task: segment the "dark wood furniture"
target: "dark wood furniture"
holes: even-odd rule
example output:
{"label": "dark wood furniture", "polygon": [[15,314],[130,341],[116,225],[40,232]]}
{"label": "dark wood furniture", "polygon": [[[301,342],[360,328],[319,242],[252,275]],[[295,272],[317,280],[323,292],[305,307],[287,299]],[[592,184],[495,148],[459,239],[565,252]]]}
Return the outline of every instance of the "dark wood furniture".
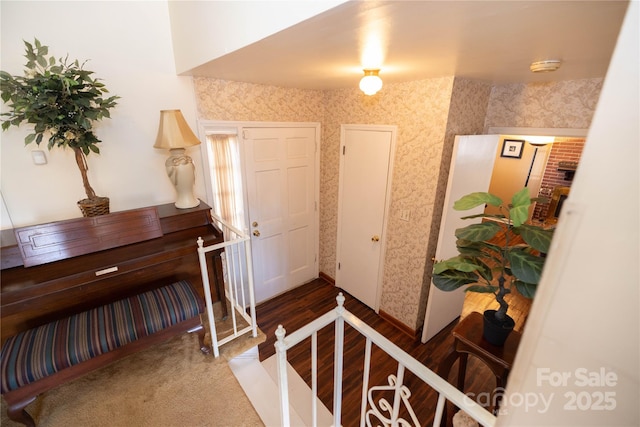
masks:
{"label": "dark wood furniture", "polygon": [[[207,246],[224,240],[221,231],[212,223],[209,206],[202,202],[197,208],[178,209],[171,203],[94,217],[62,221],[2,232],[0,314],[2,343],[9,336],[70,315],[176,281],[187,279],[204,298],[197,248],[197,238],[201,236]],[[215,259],[208,263],[209,275],[217,295],[212,295],[213,301],[225,301],[220,251],[208,253]],[[31,236],[32,250],[25,249],[27,239],[23,235]],[[57,250],[41,249],[46,246],[54,246]],[[38,235],[37,229],[46,230],[45,234]],[[226,304],[221,304],[226,318]],[[23,241],[18,242],[15,236],[22,236]]]}
{"label": "dark wood furniture", "polygon": [[[2,234],[0,311],[2,343],[16,334],[120,300],[182,280],[190,282],[195,290],[204,298],[200,267],[197,251],[197,240],[200,236],[207,246],[223,241],[222,233],[212,222],[209,205],[202,203],[197,207],[189,209],[176,209],[172,203],[93,217],[63,221],[16,229],[13,233],[5,230]],[[64,369],[51,376],[5,394],[11,417],[28,425],[35,424],[23,408],[41,393],[127,355],[186,331],[202,330],[201,319],[197,316],[79,364]],[[209,274],[217,294],[211,296],[214,301],[225,301],[220,251],[209,252],[213,262],[208,262]],[[223,316],[227,317],[227,306],[222,303]]]}
{"label": "dark wood furniture", "polygon": [[[475,356],[491,370],[496,379],[496,388],[505,389],[508,375],[512,367],[521,337],[520,333],[513,330],[502,347],[496,346],[489,343],[483,338],[483,315],[477,312],[472,312],[458,323],[452,331],[454,342],[452,348],[439,365],[438,374],[444,378],[448,378],[451,369],[456,360],[459,360],[457,383],[457,389],[464,391],[467,362],[469,355]],[[496,399],[496,405],[493,409],[494,413],[498,410],[501,394],[497,394]],[[446,411],[442,418],[446,421]]]}
{"label": "dark wood furniture", "polygon": [[211,349],[204,343],[205,333],[201,318],[206,305],[187,281],[181,281],[77,314],[68,318],[42,325],[7,339],[2,349],[2,394],[7,404],[7,414],[10,419],[30,427],[35,427],[35,421],[25,409],[31,403],[41,394],[131,354],[186,332],[197,332],[201,351],[208,355]]}

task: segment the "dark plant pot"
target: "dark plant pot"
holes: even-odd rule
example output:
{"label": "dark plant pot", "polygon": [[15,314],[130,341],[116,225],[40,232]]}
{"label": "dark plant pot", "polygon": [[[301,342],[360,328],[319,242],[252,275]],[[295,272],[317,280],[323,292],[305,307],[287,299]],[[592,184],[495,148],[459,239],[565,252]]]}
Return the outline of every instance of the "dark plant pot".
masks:
{"label": "dark plant pot", "polygon": [[502,346],[513,329],[515,325],[514,319],[507,315],[504,321],[500,321],[495,318],[496,310],[486,310],[484,313],[484,321],[483,336],[486,341],[496,346]]}

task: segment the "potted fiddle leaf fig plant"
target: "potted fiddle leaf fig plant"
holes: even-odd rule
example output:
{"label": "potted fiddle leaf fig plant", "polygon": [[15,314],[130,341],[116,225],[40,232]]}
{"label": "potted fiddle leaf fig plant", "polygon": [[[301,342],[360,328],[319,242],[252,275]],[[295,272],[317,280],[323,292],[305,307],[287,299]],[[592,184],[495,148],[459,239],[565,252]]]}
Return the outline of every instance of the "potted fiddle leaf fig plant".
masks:
{"label": "potted fiddle leaf fig plant", "polygon": [[13,76],[4,71],[0,71],[0,88],[2,101],[9,107],[9,112],[1,114],[5,117],[1,129],[6,130],[11,126],[19,126],[24,123],[33,125],[33,132],[25,136],[25,146],[34,142],[38,145],[47,137],[49,151],[54,147],[69,148],[73,150],[87,197],[77,202],[84,216],[94,216],[109,213],[109,198],[97,196],[90,184],[87,175],[88,167],[86,158],[91,152],[99,154],[100,150],[97,144],[101,142],[95,135],[93,127],[94,122],[110,117],[110,109],[116,106],[117,96],[104,96],[109,92],[100,79],[92,77],[94,72],[84,69],[84,63],[69,60],[68,57],[56,59],[52,56],[48,56],[48,48],[35,39],[33,44],[25,41],[26,63],[24,76]]}
{"label": "potted fiddle leaf fig plant", "polygon": [[542,200],[530,198],[529,189],[525,187],[513,196],[510,204],[505,204],[498,196],[485,192],[477,192],[466,195],[454,203],[454,210],[465,211],[483,205],[491,205],[499,208],[499,214],[481,214],[466,216],[461,219],[473,219],[482,218],[487,220],[456,229],[458,256],[435,262],[433,270],[433,283],[439,290],[452,291],[464,286],[468,292],[490,293],[494,294],[499,307],[495,310],[485,310],[484,315],[484,339],[495,345],[502,346],[515,324],[513,318],[507,314],[509,306],[505,298],[515,288],[524,297],[533,298],[535,294],[553,235],[553,230],[526,223],[530,207],[533,202]]}

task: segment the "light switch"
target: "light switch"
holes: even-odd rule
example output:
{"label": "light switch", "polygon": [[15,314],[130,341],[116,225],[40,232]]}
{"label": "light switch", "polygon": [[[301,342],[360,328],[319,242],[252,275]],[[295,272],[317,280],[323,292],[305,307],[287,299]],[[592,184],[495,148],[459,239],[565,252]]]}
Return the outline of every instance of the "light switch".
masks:
{"label": "light switch", "polygon": [[32,153],[32,157],[34,164],[39,165],[43,165],[47,164],[47,159],[45,154],[44,151],[40,150],[34,150],[30,153]]}
{"label": "light switch", "polygon": [[400,219],[405,221],[409,221],[410,217],[410,210],[406,209],[400,211]]}

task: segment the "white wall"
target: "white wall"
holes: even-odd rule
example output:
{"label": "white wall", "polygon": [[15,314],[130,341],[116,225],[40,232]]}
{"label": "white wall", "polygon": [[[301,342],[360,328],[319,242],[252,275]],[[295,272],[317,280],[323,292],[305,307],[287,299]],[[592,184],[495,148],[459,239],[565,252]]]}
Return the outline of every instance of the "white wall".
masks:
{"label": "white wall", "polygon": [[[498,418],[500,426],[640,426],[640,354],[639,350],[640,328],[639,306],[640,212],[639,204],[640,88],[639,2],[633,1],[630,5],[603,88],[569,197],[565,203],[542,279],[541,286],[534,302],[508,387],[505,407],[507,414]],[[551,403],[546,410],[542,398]],[[588,385],[582,383],[585,376],[589,379]]]}
{"label": "white wall", "polygon": [[178,73],[182,73],[233,51],[239,49],[345,2],[346,0],[282,1],[188,1],[169,1],[174,47],[176,51],[176,66]]}
{"label": "white wall", "polygon": [[[50,47],[50,53],[89,61],[86,67],[102,79],[112,94],[121,96],[118,106],[112,110],[112,117],[98,124],[97,135],[102,141],[100,155],[91,154],[88,159],[90,183],[98,195],[111,197],[111,211],[116,211],[175,201],[175,192],[166,175],[164,162],[169,153],[153,148],[161,109],[181,109],[192,128],[196,130],[196,109],[191,78],[176,76],[172,47],[167,3],[163,1],[44,1],[4,1],[0,2],[1,24],[1,69],[12,74],[22,74],[25,61],[23,40],[33,41],[34,37]],[[23,142],[30,129],[25,126],[1,132],[1,190],[14,226],[21,226],[82,216],[75,202],[85,197],[80,174],[71,151],[58,149],[48,151],[45,144],[40,144],[50,162],[42,167],[32,163],[30,151],[37,148],[35,144],[25,147]],[[197,168],[196,196],[205,197],[199,150],[197,146],[189,150]],[[6,223],[3,215],[2,228],[10,228]]]}

